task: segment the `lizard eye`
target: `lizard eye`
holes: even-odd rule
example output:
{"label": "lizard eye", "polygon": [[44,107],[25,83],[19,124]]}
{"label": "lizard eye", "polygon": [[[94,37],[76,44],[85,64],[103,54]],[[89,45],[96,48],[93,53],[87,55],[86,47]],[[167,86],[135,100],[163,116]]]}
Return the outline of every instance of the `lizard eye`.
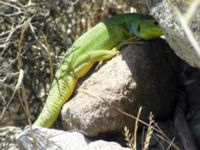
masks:
{"label": "lizard eye", "polygon": [[160,24],[156,21],[155,20],[154,25],[158,26]]}

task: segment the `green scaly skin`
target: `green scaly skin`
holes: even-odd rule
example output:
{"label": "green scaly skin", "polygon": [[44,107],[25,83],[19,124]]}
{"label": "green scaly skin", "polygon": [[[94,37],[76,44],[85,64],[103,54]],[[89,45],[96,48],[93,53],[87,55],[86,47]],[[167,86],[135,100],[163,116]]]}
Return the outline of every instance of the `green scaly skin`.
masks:
{"label": "green scaly skin", "polygon": [[158,25],[153,18],[139,14],[131,14],[129,13],[115,16],[105,21],[98,24],[85,33],[75,41],[73,45],[69,48],[62,61],[57,71],[44,107],[42,111],[37,119],[34,123],[34,125],[45,127],[51,127],[57,118],[64,103],[69,99],[73,92],[75,88],[77,82],[79,78],[83,77],[91,68],[95,62],[103,60],[109,59],[119,54],[117,47],[119,45],[126,42],[129,39],[133,37],[139,39],[147,40],[159,37],[162,33],[161,29]]}

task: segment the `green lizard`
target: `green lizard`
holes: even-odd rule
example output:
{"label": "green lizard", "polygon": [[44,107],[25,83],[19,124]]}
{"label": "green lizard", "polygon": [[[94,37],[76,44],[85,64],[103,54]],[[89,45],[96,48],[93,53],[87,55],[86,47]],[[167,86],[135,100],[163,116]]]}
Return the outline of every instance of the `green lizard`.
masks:
{"label": "green lizard", "polygon": [[147,16],[140,14],[129,13],[127,14],[123,14],[112,17],[103,22],[100,23],[95,26],[78,38],[74,43],[68,50],[61,62],[59,67],[55,75],[55,78],[53,82],[45,105],[37,120],[35,121],[34,125],[46,127],[50,127],[54,123],[58,116],[63,105],[69,98],[72,94],[75,88],[75,86],[79,78],[83,77],[91,68],[95,62],[112,58],[119,53],[119,45],[123,45],[127,40],[133,37],[140,39],[147,40],[158,37],[162,35],[162,31],[155,20],[149,16]]}

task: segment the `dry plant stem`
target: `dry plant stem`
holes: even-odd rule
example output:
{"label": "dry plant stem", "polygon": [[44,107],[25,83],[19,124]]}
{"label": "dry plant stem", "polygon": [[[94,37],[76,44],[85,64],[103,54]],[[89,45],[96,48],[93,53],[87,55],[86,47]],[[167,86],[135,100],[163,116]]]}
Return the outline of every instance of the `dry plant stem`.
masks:
{"label": "dry plant stem", "polygon": [[135,123],[134,133],[134,137],[133,148],[135,150],[137,149],[137,138],[138,124],[140,116],[141,115],[142,107],[140,107],[138,113]]}
{"label": "dry plant stem", "polygon": [[38,148],[37,141],[34,135],[33,128],[32,127],[31,116],[29,107],[27,102],[28,98],[28,96],[27,96],[25,88],[23,84],[21,85],[22,99],[25,105],[26,106],[22,108],[26,108],[24,110],[27,117],[31,133],[31,134],[33,141],[34,150],[37,150]]}
{"label": "dry plant stem", "polygon": [[9,40],[10,42],[12,35],[16,32],[14,31],[18,31],[16,30],[20,28],[24,25],[22,24],[23,25],[19,25],[15,27],[12,27],[12,29],[7,31],[8,32],[2,33],[1,37],[2,36],[5,34],[9,34],[6,39],[4,43],[5,44],[0,45],[0,47],[3,47],[3,50],[0,55],[2,57],[5,52],[6,51],[9,44]]}
{"label": "dry plant stem", "polygon": [[151,126],[153,126],[154,120],[153,119],[153,115],[154,114],[150,113],[149,120],[149,125],[150,125],[147,130],[146,138],[145,138],[143,150],[148,150],[150,142],[151,136],[152,138],[153,130]]}
{"label": "dry plant stem", "polygon": [[50,72],[50,78],[52,84],[52,82],[54,77],[53,74],[54,76],[53,69],[53,65],[51,55],[51,49],[49,44],[48,41],[47,37],[44,35],[43,36],[44,42],[47,48],[47,52],[49,64]]}
{"label": "dry plant stem", "polygon": [[164,132],[163,133],[161,129],[156,123],[155,126],[159,131],[160,129],[162,136],[164,136],[167,140],[171,141],[170,140]]}
{"label": "dry plant stem", "polygon": [[0,1],[0,4],[6,5],[12,7],[16,9],[20,12],[21,12],[21,8],[16,6],[17,5],[12,5],[11,3],[7,3],[3,1]]}
{"label": "dry plant stem", "polygon": [[171,142],[168,147],[167,150],[170,150],[171,147],[174,142],[175,138],[174,137],[171,141]]}
{"label": "dry plant stem", "polygon": [[[158,130],[161,131],[161,134],[159,135],[159,134],[156,134],[159,138],[163,139],[167,143],[173,146],[172,147],[174,147],[175,149],[180,150],[181,149],[172,142],[173,140],[170,140],[164,132],[161,129],[156,123],[155,126]],[[161,136],[161,135],[163,135]],[[165,137],[163,138],[163,137]],[[162,138],[161,137],[162,137]]]}
{"label": "dry plant stem", "polygon": [[182,94],[184,94],[182,91],[182,93],[178,95],[177,99],[177,103],[175,111],[174,124],[175,127],[182,142],[183,146],[185,150],[197,150],[197,145],[196,147],[195,140],[193,138],[192,134],[188,125],[184,114],[185,114],[186,104],[186,100],[185,95]]}
{"label": "dry plant stem", "polygon": [[131,149],[136,150],[137,150],[137,136],[138,126],[140,115],[141,115],[142,107],[140,107],[138,113],[137,118],[135,122],[135,126],[134,130],[133,135],[132,135],[129,130],[125,125],[124,129],[124,133],[125,139],[127,142],[127,144]]}
{"label": "dry plant stem", "polygon": [[[173,137],[173,140],[170,140],[165,133],[161,130],[157,124],[155,124],[155,127],[162,133],[157,134],[159,133],[155,133],[155,135],[170,145],[172,145],[170,146],[177,150],[181,150],[174,142],[173,144],[174,139]],[[163,148],[165,147],[161,144],[163,143],[160,143]]]}
{"label": "dry plant stem", "polygon": [[[2,92],[0,92],[0,96],[3,102],[2,104],[4,104],[2,105],[6,104],[6,101],[2,94]],[[0,116],[0,118],[1,118],[1,117]]]}
{"label": "dry plant stem", "polygon": [[48,1],[48,2],[51,7],[54,11],[60,15],[60,12],[55,3],[55,1],[49,0]]}
{"label": "dry plant stem", "polygon": [[171,139],[170,141],[168,140],[167,140],[161,135],[157,133],[155,133],[155,135],[170,145],[172,146],[170,147],[172,147],[176,150],[181,150],[174,142],[173,144]]}
{"label": "dry plant stem", "polygon": [[125,141],[126,141],[128,146],[132,149],[134,149],[133,146],[133,137],[128,128],[126,126],[124,127],[124,131]]}
{"label": "dry plant stem", "polygon": [[23,45],[23,41],[26,30],[27,31],[32,18],[28,18],[28,20],[23,23],[25,24],[23,24],[21,32],[19,41],[18,46],[18,52],[17,56],[18,60],[18,70],[20,70],[22,66],[21,56]]}
{"label": "dry plant stem", "polygon": [[[27,97],[23,83],[21,83],[21,89],[22,95],[22,99],[25,105],[26,106],[22,108],[26,108],[24,110],[27,117],[30,128],[31,133],[33,140],[34,149],[36,150],[38,149],[37,146],[36,141],[32,127],[31,118],[31,116],[27,101],[28,99],[28,97]],[[18,52],[17,56],[18,62],[18,69],[21,70],[22,66],[22,62],[21,57],[23,46],[23,42],[25,34],[25,33],[28,29],[32,18],[28,18],[28,20],[24,22],[21,32],[20,37],[18,44]]]}
{"label": "dry plant stem", "polygon": [[[4,36],[8,34],[10,34],[7,38],[6,42],[7,40],[8,42],[8,40],[15,31],[23,26],[23,24],[21,24],[16,26],[12,29],[8,30],[1,33],[0,32],[0,36]],[[4,43],[4,45],[5,45],[5,44]]]}
{"label": "dry plant stem", "polygon": [[159,139],[159,137],[155,134],[151,135],[153,136],[155,140],[156,140],[163,150],[165,150],[165,148],[163,144]]}

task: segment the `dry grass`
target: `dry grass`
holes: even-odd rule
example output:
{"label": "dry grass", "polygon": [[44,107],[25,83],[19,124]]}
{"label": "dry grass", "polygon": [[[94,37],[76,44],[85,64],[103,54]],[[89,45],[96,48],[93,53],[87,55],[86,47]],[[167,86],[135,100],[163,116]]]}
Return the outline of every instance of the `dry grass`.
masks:
{"label": "dry grass", "polygon": [[153,130],[152,126],[154,125],[153,115],[154,114],[150,113],[149,120],[149,127],[148,125],[146,136],[144,141],[143,150],[148,150],[150,144],[150,140],[152,136],[153,132]]}
{"label": "dry grass", "polygon": [[[125,125],[124,129],[124,133],[123,133],[128,146],[133,150],[137,150],[137,139],[138,135],[137,137],[138,127],[139,119],[141,112],[142,109],[140,108],[138,112],[138,114],[137,118],[135,122],[135,126],[133,134],[130,131]],[[146,135],[143,143],[142,146],[143,147],[142,150],[147,150],[149,149],[150,141],[151,137],[152,139],[153,130],[153,126],[154,122],[152,113],[150,113],[149,120],[149,125],[147,129]]]}
{"label": "dry grass", "polygon": [[[176,150],[180,150],[180,148],[174,143],[174,139],[171,140],[171,139],[167,137],[167,136],[159,127],[155,122],[153,118],[154,117],[152,113],[150,113],[149,119],[149,123],[147,124],[148,123],[143,124],[143,121],[140,120],[139,117],[141,113],[141,107],[138,112],[138,115],[136,119],[135,120],[135,126],[133,134],[125,125],[124,130],[124,132],[123,133],[125,137],[125,141],[127,142],[127,146],[133,150],[137,150],[138,149],[137,145],[140,144],[142,145],[142,150],[148,150],[151,142],[151,138],[154,138],[158,140],[156,141],[160,141],[157,139],[159,139],[168,144],[168,147],[162,146],[162,143],[159,142],[163,148],[164,149],[168,150],[168,149],[172,148]],[[145,137],[142,137],[142,143],[138,143],[139,140],[137,139],[138,137],[138,128],[139,128],[138,124],[139,122],[146,126],[147,127],[146,132],[147,133],[142,135]],[[133,115],[132,118],[135,118]],[[129,117],[131,116],[129,115],[128,115]]]}
{"label": "dry grass", "polygon": [[129,130],[125,125],[124,129],[124,133],[125,139],[127,143],[127,144],[131,149],[136,150],[137,148],[137,136],[138,126],[139,120],[141,113],[142,109],[140,106],[138,113],[135,123],[135,126],[133,136],[130,132]]}

